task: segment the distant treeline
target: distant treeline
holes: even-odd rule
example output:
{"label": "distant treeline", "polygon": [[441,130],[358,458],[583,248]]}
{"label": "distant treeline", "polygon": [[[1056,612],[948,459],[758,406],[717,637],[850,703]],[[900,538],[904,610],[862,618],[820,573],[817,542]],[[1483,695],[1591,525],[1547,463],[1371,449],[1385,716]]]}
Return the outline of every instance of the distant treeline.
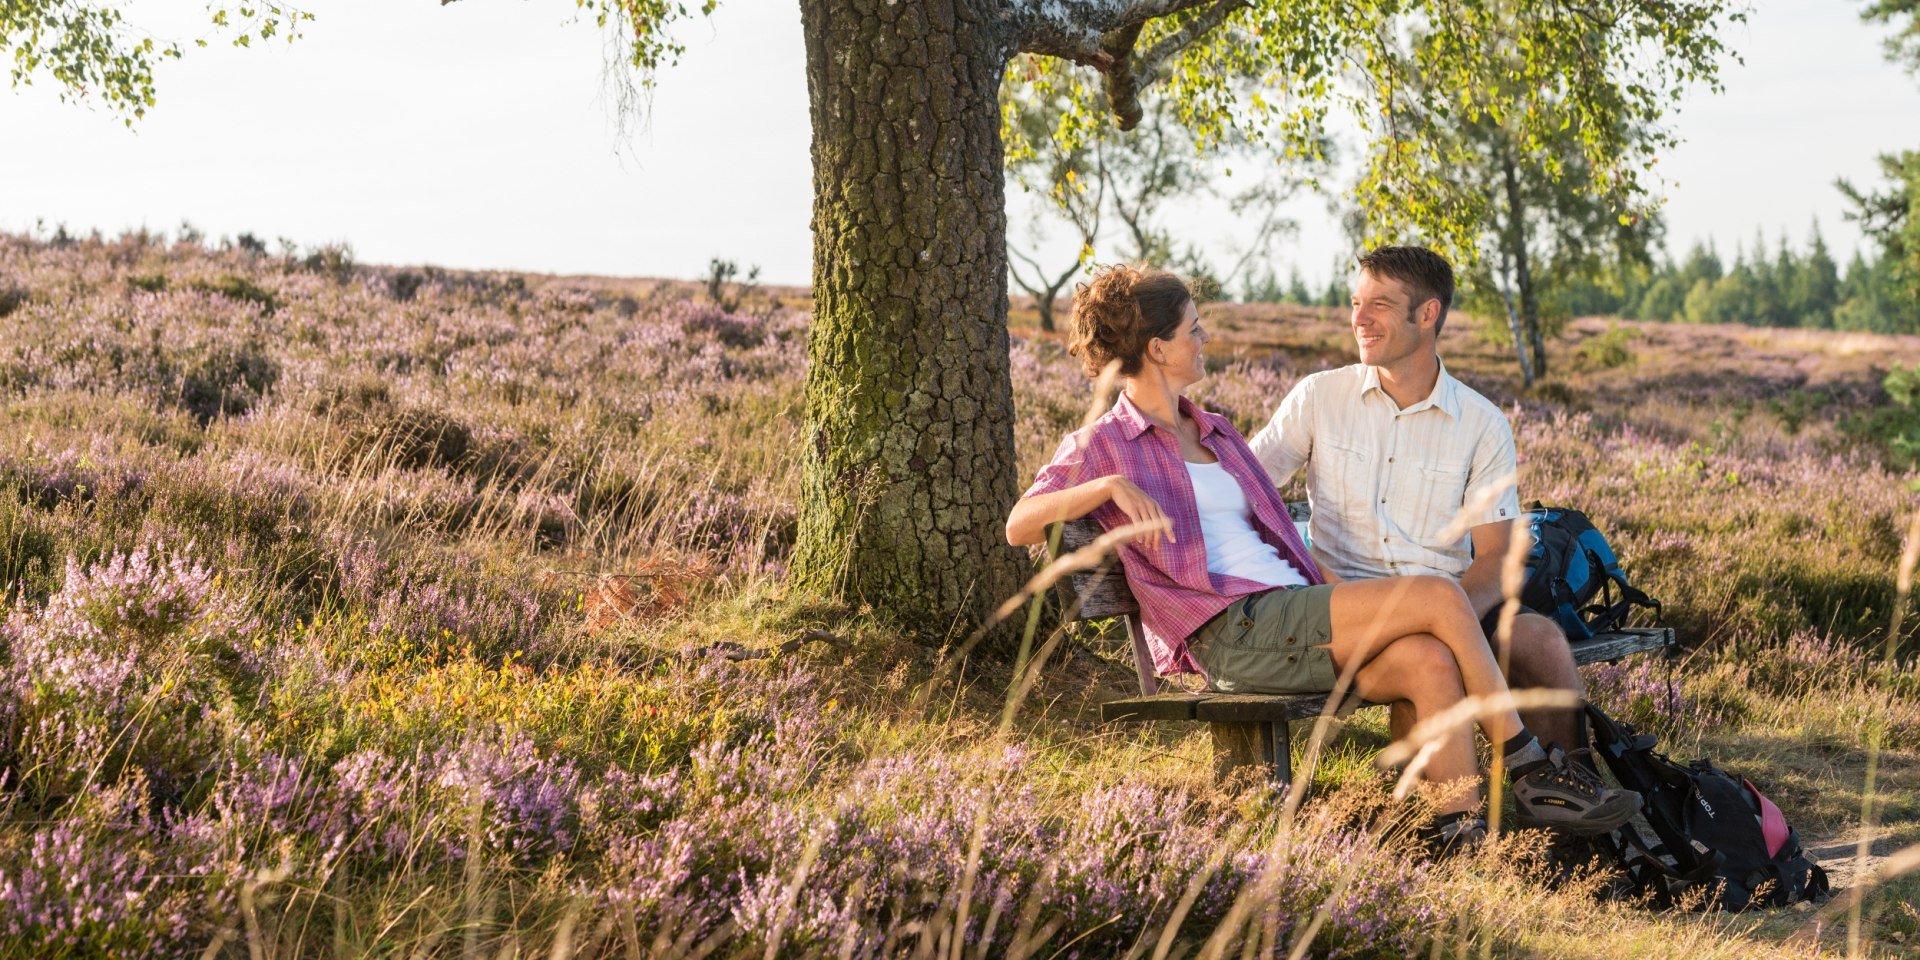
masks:
{"label": "distant treeline", "polygon": [[1885,333],[1920,333],[1920,304],[1891,256],[1869,257],[1858,249],[1842,272],[1816,229],[1802,254],[1781,240],[1769,254],[1765,239],[1757,237],[1751,248],[1737,250],[1730,267],[1710,245],[1695,245],[1682,260],[1667,258],[1653,266],[1610,270],[1593,279],[1568,283],[1564,296],[1569,315],[1603,314],[1666,322],[1747,324],[1755,326],[1816,328]]}
{"label": "distant treeline", "polygon": [[[1894,258],[1857,250],[1842,270],[1816,229],[1802,250],[1757,236],[1751,246],[1736,248],[1730,265],[1711,244],[1696,244],[1682,257],[1660,256],[1654,263],[1610,267],[1584,277],[1571,277],[1542,291],[1544,313],[1560,316],[1608,315],[1663,322],[1720,323],[1894,333],[1920,333],[1920,299],[1900,275]],[[1284,284],[1269,273],[1247,286],[1242,295],[1246,301],[1345,307],[1348,295],[1345,280],[1337,278],[1326,291],[1311,291],[1296,270]]]}

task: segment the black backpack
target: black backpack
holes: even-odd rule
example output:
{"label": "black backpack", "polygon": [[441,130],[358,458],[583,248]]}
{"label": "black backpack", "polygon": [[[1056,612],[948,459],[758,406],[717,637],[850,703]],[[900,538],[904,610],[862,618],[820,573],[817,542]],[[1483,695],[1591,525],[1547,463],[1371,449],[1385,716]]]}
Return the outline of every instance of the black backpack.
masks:
{"label": "black backpack", "polygon": [[1630,584],[1610,544],[1582,512],[1566,508],[1547,508],[1535,501],[1526,513],[1533,542],[1527,558],[1528,575],[1519,599],[1526,607],[1552,618],[1572,642],[1622,627],[1635,606],[1650,609],[1657,622],[1661,604]]}
{"label": "black backpack", "polygon": [[1653,750],[1654,737],[1636,734],[1632,725],[1615,720],[1590,704],[1585,708],[1593,731],[1594,747],[1621,785],[1643,795],[1642,816],[1657,840],[1650,843],[1629,821],[1604,840],[1636,889],[1651,896],[1656,906],[1669,906],[1689,891],[1703,891],[1702,907],[1737,911],[1759,906],[1780,906],[1825,896],[1830,890],[1826,873],[1804,853],[1797,835],[1778,808],[1747,780],[1730,775],[1703,759],[1684,766]]}

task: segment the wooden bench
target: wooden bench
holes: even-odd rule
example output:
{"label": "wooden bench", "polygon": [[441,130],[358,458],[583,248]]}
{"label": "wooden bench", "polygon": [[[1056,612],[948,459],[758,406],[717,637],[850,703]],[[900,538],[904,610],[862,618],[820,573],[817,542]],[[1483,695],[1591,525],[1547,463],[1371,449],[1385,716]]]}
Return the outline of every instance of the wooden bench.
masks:
{"label": "wooden bench", "polygon": [[[1292,780],[1290,722],[1319,716],[1326,710],[1328,694],[1260,695],[1178,691],[1161,692],[1140,622],[1139,607],[1127,585],[1117,555],[1096,569],[1080,572],[1063,581],[1070,602],[1078,601],[1078,608],[1068,607],[1075,621],[1121,617],[1133,653],[1141,696],[1102,704],[1102,722],[1150,722],[1170,720],[1193,720],[1208,723],[1212,738],[1216,776],[1224,780],[1249,767],[1279,784]],[[1674,635],[1671,627],[1621,629],[1571,644],[1576,664],[1612,662],[1643,652],[1673,649]],[[1065,524],[1060,548],[1063,553],[1091,544],[1103,532],[1095,521],[1087,518]],[[1350,693],[1334,712],[1341,717],[1360,707],[1379,706]],[[1305,504],[1288,504],[1296,523],[1304,523]]]}

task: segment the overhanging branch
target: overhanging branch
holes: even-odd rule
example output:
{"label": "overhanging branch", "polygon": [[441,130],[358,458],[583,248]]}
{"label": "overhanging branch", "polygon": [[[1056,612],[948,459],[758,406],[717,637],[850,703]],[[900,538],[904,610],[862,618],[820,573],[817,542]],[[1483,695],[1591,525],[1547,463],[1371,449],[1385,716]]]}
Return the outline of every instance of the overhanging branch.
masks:
{"label": "overhanging branch", "polygon": [[[1107,97],[1121,130],[1132,130],[1144,116],[1138,96],[1160,79],[1166,63],[1212,31],[1234,13],[1250,5],[1248,0],[1201,0],[1111,0],[1047,0],[1026,8],[1019,50],[1059,58],[1098,69],[1104,77]],[[1139,37],[1148,21],[1207,5],[1205,11],[1143,51],[1135,50]]]}

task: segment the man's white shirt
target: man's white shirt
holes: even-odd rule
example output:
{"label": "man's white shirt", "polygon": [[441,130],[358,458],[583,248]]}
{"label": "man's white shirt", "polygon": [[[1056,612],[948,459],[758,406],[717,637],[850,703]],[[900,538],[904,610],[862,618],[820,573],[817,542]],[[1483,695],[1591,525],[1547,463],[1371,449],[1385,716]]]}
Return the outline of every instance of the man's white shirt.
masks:
{"label": "man's white shirt", "polygon": [[1511,425],[1500,408],[1441,369],[1432,395],[1401,410],[1381,386],[1377,367],[1356,364],[1307,376],[1284,399],[1270,422],[1249,443],[1276,484],[1283,485],[1304,465],[1312,515],[1309,529],[1313,547],[1340,577],[1362,579],[1431,573],[1458,578],[1471,563],[1471,541],[1466,531],[1481,524],[1512,519],[1520,514],[1515,478],[1517,461]]}

